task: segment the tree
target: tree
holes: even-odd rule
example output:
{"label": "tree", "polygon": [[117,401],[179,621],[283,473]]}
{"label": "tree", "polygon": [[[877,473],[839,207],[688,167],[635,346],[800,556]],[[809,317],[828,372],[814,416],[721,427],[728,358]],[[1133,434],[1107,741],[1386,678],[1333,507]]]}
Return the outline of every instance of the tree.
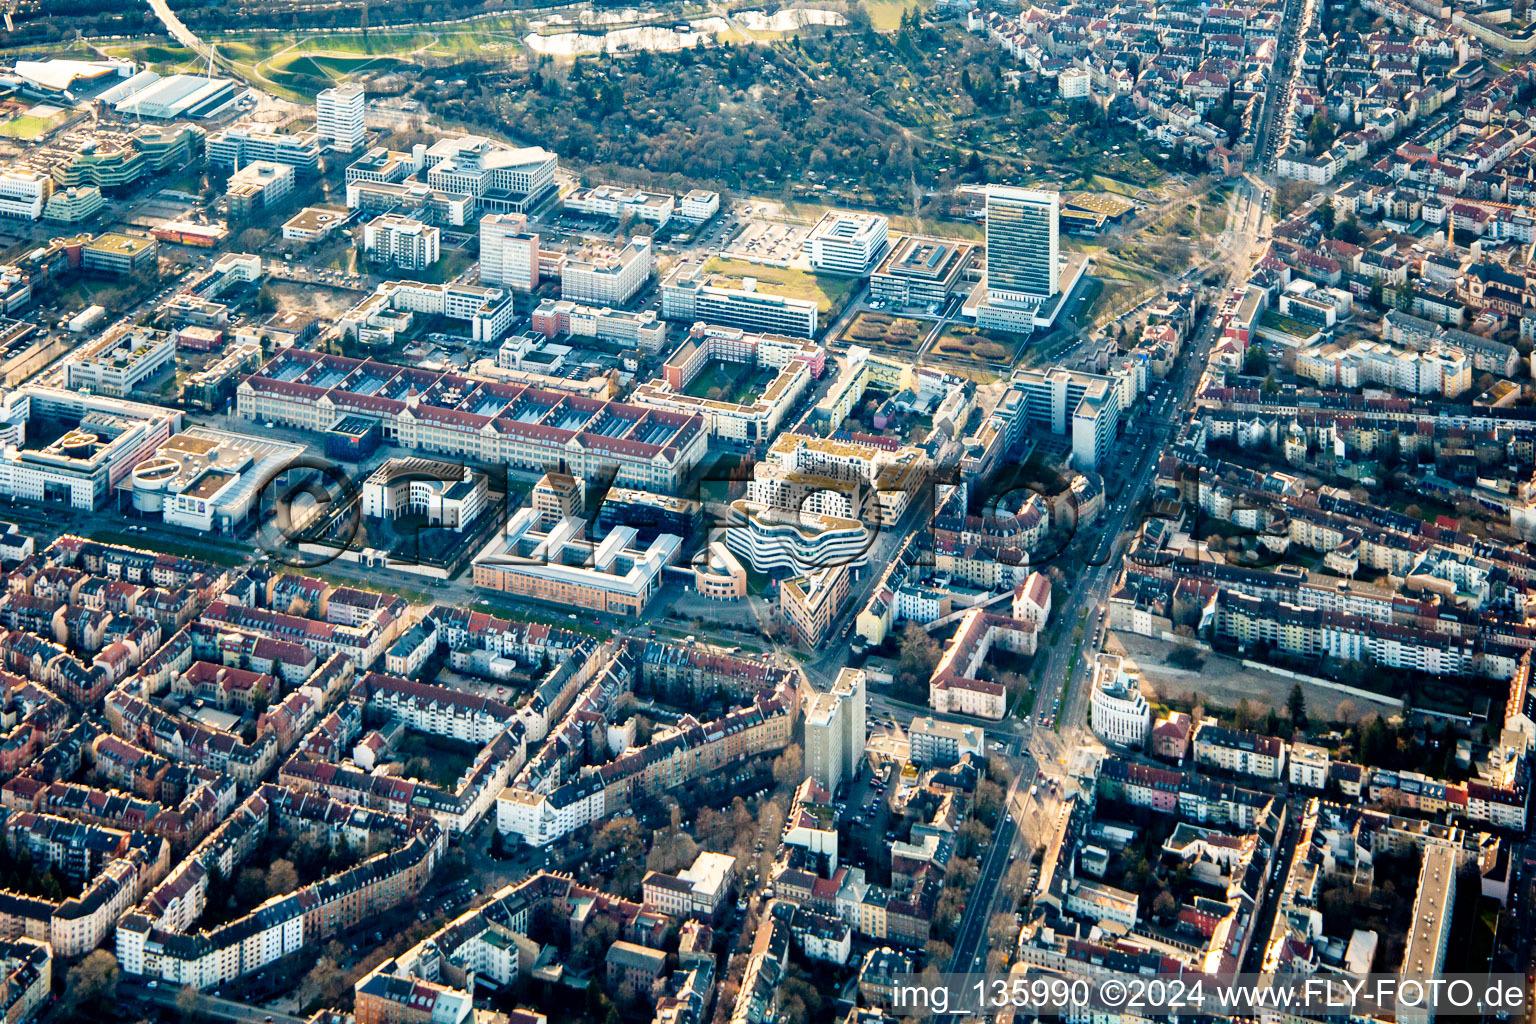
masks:
{"label": "tree", "polygon": [[797,787],[805,778],[802,748],[797,744],[790,744],[779,757],[775,758],[772,767],[773,778],[779,786],[792,790]]}
{"label": "tree", "polygon": [[262,252],[271,246],[273,239],[272,231],[257,227],[250,227],[241,231],[236,240],[236,249],[245,252]]}
{"label": "tree", "polygon": [[185,985],[178,991],[175,1002],[178,1014],[182,1020],[191,1021],[196,1021],[202,1018],[205,1005],[205,1000],[201,992],[191,985]]}
{"label": "tree", "polygon": [[956,852],[963,857],[977,856],[991,839],[991,830],[980,820],[973,818],[962,823],[957,831],[957,841]]}
{"label": "tree", "polygon": [[234,889],[234,897],[238,906],[251,907],[259,903],[266,895],[266,875],[259,868],[247,867],[240,872],[236,879]]}
{"label": "tree", "polygon": [[1358,708],[1355,702],[1346,698],[1338,702],[1335,712],[1336,720],[1347,725],[1352,724],[1359,714]]}
{"label": "tree", "polygon": [[1270,362],[1268,355],[1260,345],[1250,345],[1244,353],[1243,370],[1244,374],[1251,376],[1264,376],[1268,374]]}
{"label": "tree", "polygon": [[[111,1006],[115,1000],[120,971],[115,955],[104,949],[95,949],[69,970],[66,975],[64,995],[61,1000],[61,1016],[69,1016],[85,1008],[99,1009]],[[113,1015],[109,1012],[99,1019],[106,1019]]]}
{"label": "tree", "polygon": [[1331,200],[1322,203],[1319,212],[1323,230],[1325,234],[1332,236],[1336,226],[1336,211]]}
{"label": "tree", "polygon": [[1153,915],[1165,922],[1177,911],[1176,901],[1168,890],[1160,889],[1151,906]]}
{"label": "tree", "polygon": [[903,632],[896,675],[896,687],[910,694],[915,691],[926,694],[929,680],[941,656],[941,646],[917,622],[909,622]]}
{"label": "tree", "polygon": [[1311,153],[1316,154],[1326,150],[1333,140],[1334,135],[1332,126],[1327,117],[1320,112],[1315,114],[1308,126],[1307,133],[1308,146]]}
{"label": "tree", "polygon": [[1266,395],[1273,395],[1279,392],[1279,387],[1278,382],[1273,373],[1268,373],[1264,378],[1261,384],[1261,392]]}
{"label": "tree", "polygon": [[299,879],[295,866],[291,861],[284,859],[279,859],[272,862],[267,873],[266,882],[267,891],[269,896],[283,895],[296,891],[299,887]]}
{"label": "tree", "polygon": [[1305,697],[1299,682],[1294,682],[1287,701],[1287,713],[1290,719],[1293,730],[1306,731],[1308,723]]}

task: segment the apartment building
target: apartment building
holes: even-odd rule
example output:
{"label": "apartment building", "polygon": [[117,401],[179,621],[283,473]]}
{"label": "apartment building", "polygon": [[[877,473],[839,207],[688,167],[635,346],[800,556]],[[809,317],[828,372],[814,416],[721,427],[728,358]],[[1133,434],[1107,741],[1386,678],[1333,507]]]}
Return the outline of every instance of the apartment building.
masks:
{"label": "apartment building", "polygon": [[808,695],[804,716],[805,743],[804,747],[806,775],[835,795],[844,782],[849,782],[858,775],[867,738],[865,724],[866,713],[865,674],[862,670],[843,668],[829,690]]}
{"label": "apartment building", "polygon": [[1118,432],[1121,411],[1119,384],[1110,377],[1055,367],[1048,370],[1021,370],[1015,373],[998,411],[1007,419],[1007,447],[1011,448],[1027,424],[1037,424],[1055,434],[1071,436],[1074,465],[1087,472],[1110,458]]}
{"label": "apartment building", "polygon": [[440,232],[438,228],[404,216],[384,215],[369,222],[364,229],[364,251],[370,261],[389,265],[407,271],[425,270],[437,262],[440,256]]}
{"label": "apartment building", "polygon": [[687,728],[659,731],[647,746],[629,750],[605,765],[601,773],[582,773],[580,777],[545,788],[531,789],[524,785],[521,777],[498,796],[496,828],[534,846],[545,846],[582,827],[628,810],[634,802],[682,787],[782,750],[790,741],[800,702],[793,678],[786,676],[769,690],[760,691],[748,706],[737,708],[718,719]]}
{"label": "apartment building", "polygon": [[871,527],[857,520],[823,513],[780,508],[743,498],[732,502],[726,509],[724,543],[730,553],[740,558],[758,572],[785,570],[798,573],[829,566],[851,567],[865,564],[874,533]]}
{"label": "apartment building", "polygon": [[[1457,874],[1460,866],[1457,850],[1436,844],[1425,846],[1407,941],[1398,981],[1400,986],[1412,984],[1427,987],[1441,979],[1453,924]],[[1431,1005],[1402,1009],[1397,1016],[1406,1024],[1431,1024],[1437,1015]]]}
{"label": "apartment building", "polygon": [[997,720],[1006,714],[1006,690],[1001,684],[980,679],[977,674],[993,648],[1026,655],[1033,654],[1036,648],[1037,630],[1034,623],[988,613],[983,608],[973,608],[966,612],[930,678],[929,689],[929,705],[941,713],[959,713]]}
{"label": "apartment building", "polygon": [[642,880],[643,905],[681,920],[695,916],[709,922],[723,909],[735,883],[736,875],[734,857],[702,850],[696,857],[691,866],[676,874],[648,871]]}
{"label": "apartment building", "polygon": [[[825,363],[825,351],[818,345],[801,339],[749,334],[737,329],[714,327],[699,322],[663,366],[661,378],[640,385],[631,398],[638,404],[702,415],[710,435],[753,444],[775,437],[783,419],[818,378]],[[733,401],[690,394],[687,389],[711,362],[739,363],[777,369],[779,373],[758,392]]]}
{"label": "apartment building", "polygon": [[844,609],[850,593],[851,571],[847,563],[821,561],[810,563],[819,567],[781,582],[779,586],[779,612],[792,641],[806,648],[817,648],[830,638],[832,628]]}
{"label": "apartment building", "polygon": [[1138,920],[1139,900],[1137,894],[1088,879],[1075,879],[1070,883],[1066,901],[1066,911],[1096,923],[1109,922],[1128,930],[1134,928]]}
{"label": "apartment building", "polygon": [[[928,480],[929,462],[923,450],[878,439],[824,438],[809,434],[783,433],[773,439],[748,491],[750,499],[786,510],[826,514],[862,521],[877,519],[882,525],[895,526]],[[820,500],[830,503],[825,506],[814,504]]]}
{"label": "apartment building", "polygon": [[1152,725],[1150,706],[1141,692],[1139,678],[1127,670],[1122,658],[1101,653],[1096,666],[1090,705],[1090,723],[1094,734],[1107,743],[1138,749],[1145,745]]}
{"label": "apartment building", "polygon": [[[366,834],[365,841],[386,847],[354,867],[264,903],[246,915],[211,929],[191,929],[205,904],[211,873],[232,872],[268,834],[272,818],[281,823],[295,805],[293,791],[268,783],[252,793],[226,821],[199,844],[168,878],[118,922],[115,951],[123,973],[201,989],[214,988],[316,946],[413,898],[426,883],[447,847],[448,834],[429,818],[411,820],[375,815],[381,827]],[[326,818],[350,828],[362,810],[336,803]],[[328,808],[310,805],[323,814]]]}
{"label": "apartment building", "polygon": [[1357,339],[1347,344],[1326,342],[1309,346],[1297,352],[1295,366],[1296,375],[1315,381],[1320,387],[1354,389],[1374,385],[1396,388],[1414,394],[1433,394],[1456,399],[1471,387],[1473,376],[1473,361],[1461,350],[1437,344],[1423,350],[1405,349],[1383,341]]}
{"label": "apartment building", "polygon": [[5,1024],[25,1024],[47,1003],[52,993],[52,964],[53,950],[47,942],[24,936],[16,936],[0,942],[0,1008]]}
{"label": "apartment building", "polygon": [[913,717],[907,730],[911,760],[929,768],[947,767],[957,764],[967,755],[983,756],[985,752],[985,733],[978,727],[928,717]]}
{"label": "apartment building", "polygon": [[561,274],[561,299],[602,306],[619,306],[630,300],[649,280],[655,268],[655,254],[649,237],[637,236],[621,249],[591,245],[571,255],[564,263]]}
{"label": "apartment building", "polygon": [[1223,728],[1212,724],[1204,724],[1194,736],[1194,757],[1197,764],[1238,774],[1251,775],[1265,779],[1278,780],[1284,777],[1287,753],[1286,745],[1278,738]]}

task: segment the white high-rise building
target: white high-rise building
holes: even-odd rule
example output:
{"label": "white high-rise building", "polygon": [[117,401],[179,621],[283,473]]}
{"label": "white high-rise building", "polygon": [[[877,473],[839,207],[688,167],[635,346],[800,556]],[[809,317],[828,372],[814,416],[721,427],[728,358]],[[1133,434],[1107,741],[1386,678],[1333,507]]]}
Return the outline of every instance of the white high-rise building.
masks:
{"label": "white high-rise building", "polygon": [[336,149],[350,152],[361,147],[365,139],[365,94],[361,85],[348,83],[322,90],[317,96],[316,103],[317,122],[316,131],[322,142],[326,142]]}
{"label": "white high-rise building", "polygon": [[1036,305],[1059,292],[1059,196],[1053,192],[994,185],[988,185],[986,192],[986,265],[988,302],[996,304],[1016,303]]}
{"label": "white high-rise building", "polygon": [[1097,665],[1090,706],[1090,724],[1095,735],[1106,742],[1124,747],[1141,748],[1145,743],[1151,727],[1151,709],[1140,690],[1138,678],[1125,670],[1122,660],[1117,656],[1102,654]]}
{"label": "white high-rise building", "polygon": [[866,711],[865,674],[862,670],[843,668],[831,689],[811,696],[806,708],[805,731],[805,769],[808,776],[834,794],[840,785],[856,776],[866,740]]}
{"label": "white high-rise building", "polygon": [[537,289],[539,282],[539,234],[527,231],[527,218],[522,213],[489,214],[481,218],[479,231],[480,247],[480,280],[482,284],[504,286],[514,291],[527,293]]}
{"label": "white high-rise building", "polygon": [[440,258],[440,232],[438,228],[398,215],[386,214],[365,225],[364,248],[369,259],[375,262],[387,263],[405,270],[420,270],[432,266]]}

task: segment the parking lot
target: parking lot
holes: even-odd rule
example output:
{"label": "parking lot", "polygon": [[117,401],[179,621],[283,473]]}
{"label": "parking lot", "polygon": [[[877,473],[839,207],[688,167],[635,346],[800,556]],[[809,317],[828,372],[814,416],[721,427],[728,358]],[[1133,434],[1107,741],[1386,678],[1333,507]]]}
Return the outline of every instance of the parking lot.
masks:
{"label": "parking lot", "polygon": [[741,232],[726,249],[727,254],[756,262],[787,266],[792,264],[809,266],[808,259],[801,252],[808,230],[803,226],[759,220],[753,220],[748,222]]}

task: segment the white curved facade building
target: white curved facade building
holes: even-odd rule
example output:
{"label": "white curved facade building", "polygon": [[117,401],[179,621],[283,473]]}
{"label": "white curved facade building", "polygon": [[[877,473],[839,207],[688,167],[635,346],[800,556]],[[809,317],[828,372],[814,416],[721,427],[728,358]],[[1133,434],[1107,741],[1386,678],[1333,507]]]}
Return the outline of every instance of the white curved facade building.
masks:
{"label": "white curved facade building", "polygon": [[747,562],[758,572],[780,569],[802,572],[812,569],[865,564],[874,536],[864,525],[852,519],[776,509],[747,499],[739,499],[730,506],[723,539],[728,550]]}
{"label": "white curved facade building", "polygon": [[1095,735],[1106,743],[1137,748],[1144,746],[1151,728],[1151,709],[1140,691],[1138,678],[1126,671],[1119,656],[1101,655],[1097,666],[1090,708],[1091,728]]}

